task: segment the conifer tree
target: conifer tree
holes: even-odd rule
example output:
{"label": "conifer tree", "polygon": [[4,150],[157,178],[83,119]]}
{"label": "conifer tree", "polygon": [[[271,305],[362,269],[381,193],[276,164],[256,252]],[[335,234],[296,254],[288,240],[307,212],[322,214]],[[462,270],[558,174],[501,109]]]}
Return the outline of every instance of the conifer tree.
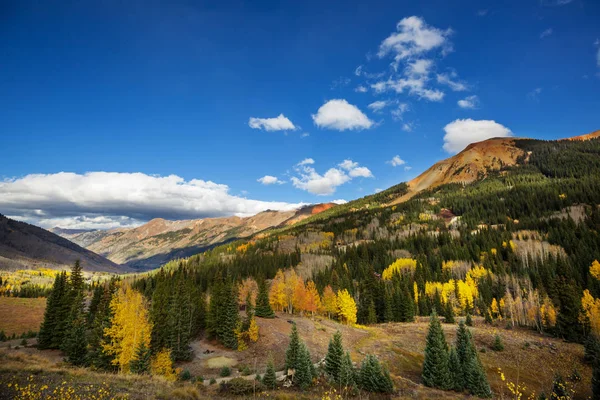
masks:
{"label": "conifer tree", "polygon": [[327,353],[325,359],[325,370],[328,374],[336,383],[340,383],[340,373],[343,359],[344,355],[344,351],[342,341],[342,336],[340,331],[338,330],[330,340]]}
{"label": "conifer tree", "polygon": [[470,340],[470,335],[463,321],[461,321],[457,330],[457,334],[456,338],[455,347],[456,351],[463,374],[463,381],[466,385],[466,380],[469,374],[470,360],[473,355]]}
{"label": "conifer tree", "polygon": [[451,388],[450,375],[448,361],[448,348],[442,328],[436,313],[431,314],[429,329],[426,341],[425,354],[422,376],[425,385],[429,387],[433,387],[445,390]]}
{"label": "conifer tree", "polygon": [[304,343],[300,343],[296,366],[295,370],[294,379],[295,383],[303,390],[309,387],[312,383],[314,371],[309,351],[307,347]]}
{"label": "conifer tree", "polygon": [[286,356],[285,367],[286,371],[289,370],[295,370],[298,364],[299,355],[300,351],[301,344],[297,330],[296,323],[292,323],[292,329],[290,335],[290,342],[288,347],[286,351]]}
{"label": "conifer tree", "polygon": [[450,378],[452,385],[452,389],[459,392],[463,391],[465,386],[463,370],[455,348],[451,347],[449,355],[449,364]]}
{"label": "conifer tree", "polygon": [[485,372],[476,351],[470,360],[469,374],[467,382],[467,388],[471,394],[481,398],[492,398],[492,393]]}
{"label": "conifer tree", "polygon": [[44,319],[40,327],[38,338],[38,347],[41,349],[48,349],[53,347],[55,331],[58,323],[59,314],[59,307],[61,303],[61,300],[64,295],[66,281],[65,280],[66,275],[62,273],[56,275],[52,290],[46,301],[46,308],[44,314]]}
{"label": "conifer tree", "polygon": [[151,361],[151,351],[149,347],[145,342],[140,342],[135,352],[134,358],[130,361],[130,372],[137,374],[146,374],[150,373]]}
{"label": "conifer tree", "polygon": [[259,317],[266,318],[274,318],[275,316],[273,311],[269,302],[269,298],[268,291],[266,283],[263,278],[258,282],[259,289],[256,301],[255,315]]}
{"label": "conifer tree", "polygon": [[156,352],[168,346],[169,332],[167,328],[169,325],[169,293],[170,291],[169,284],[162,269],[156,276],[156,286],[153,292],[152,297],[150,313],[150,317],[152,324],[157,328],[152,330],[151,341],[151,349]]}
{"label": "conifer tree", "polygon": [[[171,356],[174,361],[189,360],[192,354],[190,346],[190,331],[192,319],[190,298],[185,281],[184,275],[180,270],[175,285],[175,289],[171,296],[169,308],[168,328],[168,346],[171,350]],[[157,329],[163,328],[159,326]]]}
{"label": "conifer tree", "polygon": [[592,378],[592,392],[593,394],[592,399],[595,400],[600,400],[600,360],[597,356],[593,361]]}
{"label": "conifer tree", "polygon": [[267,388],[271,389],[275,389],[276,385],[276,373],[273,360],[272,355],[269,355],[269,359],[267,365],[267,366],[262,382]]}
{"label": "conifer tree", "polygon": [[103,285],[97,284],[94,288],[92,298],[88,309],[87,318],[87,322],[90,327],[93,322],[104,292],[104,288]]}
{"label": "conifer tree", "polygon": [[240,321],[239,314],[239,310],[237,300],[237,288],[232,283],[228,283],[225,290],[226,296],[224,296],[223,313],[223,319],[220,324],[220,329],[217,330],[220,338],[221,343],[227,347],[234,349],[237,349],[238,345],[237,336],[235,333],[238,326],[238,322]]}
{"label": "conifer tree", "polygon": [[342,388],[354,388],[356,385],[355,377],[356,373],[349,352],[346,352],[342,359],[340,370],[340,374],[339,383]]}
{"label": "conifer tree", "polygon": [[454,324],[455,322],[455,316],[453,307],[451,301],[446,302],[444,318],[445,316],[445,323],[449,323]]}
{"label": "conifer tree", "polygon": [[116,290],[116,279],[111,279],[110,283],[103,288],[103,294],[94,317],[89,338],[88,353],[89,363],[94,369],[101,370],[114,370],[114,366],[112,362],[114,356],[103,351],[104,346],[110,339],[106,334],[105,330],[111,326],[113,315],[110,306],[112,296]]}
{"label": "conifer tree", "polygon": [[83,308],[83,295],[81,292],[76,298],[70,318],[70,325],[69,329],[66,333],[63,343],[61,347],[66,355],[67,362],[73,365],[80,366],[86,365],[88,360],[87,353],[87,330],[86,317]]}
{"label": "conifer tree", "polygon": [[376,356],[369,354],[363,359],[359,375],[360,385],[362,389],[370,392],[391,393],[393,392],[393,383],[388,371],[381,366]]}
{"label": "conifer tree", "polygon": [[471,327],[473,326],[473,322],[472,318],[471,313],[467,313],[465,322],[467,326]]}

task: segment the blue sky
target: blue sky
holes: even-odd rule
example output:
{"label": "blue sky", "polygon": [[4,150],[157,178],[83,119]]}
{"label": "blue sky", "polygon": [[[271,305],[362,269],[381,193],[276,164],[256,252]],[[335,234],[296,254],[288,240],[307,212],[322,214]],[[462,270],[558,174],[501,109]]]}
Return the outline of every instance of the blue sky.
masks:
{"label": "blue sky", "polygon": [[414,177],[435,162],[458,151],[470,141],[500,134],[550,139],[586,133],[600,128],[600,2],[588,0],[536,0],[507,2],[456,1],[220,2],[164,1],[43,2],[15,1],[0,5],[0,90],[2,161],[0,171],[0,213],[46,226],[105,227],[140,223],[154,217],[191,218],[236,214],[246,216],[262,209],[361,197]]}

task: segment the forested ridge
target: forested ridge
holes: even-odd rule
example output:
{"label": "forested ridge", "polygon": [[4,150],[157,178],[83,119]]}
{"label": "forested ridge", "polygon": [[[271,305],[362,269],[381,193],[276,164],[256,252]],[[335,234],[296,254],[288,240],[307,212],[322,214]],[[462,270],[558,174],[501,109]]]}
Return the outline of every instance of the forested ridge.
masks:
{"label": "forested ridge", "polygon": [[[501,320],[508,326],[521,326],[586,345],[586,354],[594,361],[600,330],[600,197],[600,138],[587,141],[554,141],[516,140],[516,146],[527,152],[517,165],[494,171],[471,185],[450,184],[422,192],[402,204],[386,206],[393,199],[407,192],[406,184],[333,208],[290,227],[263,232],[247,240],[228,243],[184,260],[175,260],[154,271],[93,286],[93,298],[86,318],[79,303],[69,312],[65,306],[56,308],[75,321],[88,322],[89,340],[95,340],[100,352],[69,356],[75,363],[109,369],[158,371],[161,360],[166,376],[174,374],[172,365],[164,362],[165,357],[177,362],[192,358],[191,341],[200,336],[214,338],[226,347],[243,350],[260,336],[255,318],[273,318],[273,311],[331,318],[347,324],[368,325],[389,322],[411,322],[417,316],[441,315],[446,322],[479,316],[489,323]],[[464,390],[487,398],[491,393],[475,352],[466,362],[475,370],[470,386],[451,387],[424,372],[424,383],[445,389]],[[140,333],[142,338],[128,347],[136,350],[124,356],[120,340],[129,328]],[[67,350],[86,353],[76,334],[61,333],[63,328],[51,331],[71,340],[64,342]],[[67,286],[67,276],[59,275],[49,302],[57,302],[58,288]],[[132,314],[145,316],[138,327],[118,324]],[[52,349],[62,340],[51,335],[39,343]],[[122,304],[129,295],[139,309],[130,310]],[[366,359],[364,368],[380,368],[376,361]],[[437,318],[431,317],[434,331]]]}

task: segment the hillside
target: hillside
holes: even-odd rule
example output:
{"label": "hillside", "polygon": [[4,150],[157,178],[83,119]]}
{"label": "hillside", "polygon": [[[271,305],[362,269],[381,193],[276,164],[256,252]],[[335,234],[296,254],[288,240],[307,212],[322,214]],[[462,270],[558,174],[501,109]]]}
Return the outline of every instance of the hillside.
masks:
{"label": "hillside", "polygon": [[57,232],[71,241],[103,256],[116,263],[143,270],[156,268],[172,259],[186,257],[226,242],[247,237],[268,228],[291,225],[336,206],[332,203],[302,207],[298,210],[286,211],[265,211],[250,217],[229,217],[171,221],[158,218],[136,228],[122,228],[104,231],[66,232],[57,228]]}
{"label": "hillside", "polygon": [[0,215],[0,269],[9,269],[49,268],[58,269],[71,267],[75,261],[79,259],[85,271],[96,272],[111,272],[118,273],[128,271],[115,263],[97,254],[44,229],[22,222],[16,221]]}

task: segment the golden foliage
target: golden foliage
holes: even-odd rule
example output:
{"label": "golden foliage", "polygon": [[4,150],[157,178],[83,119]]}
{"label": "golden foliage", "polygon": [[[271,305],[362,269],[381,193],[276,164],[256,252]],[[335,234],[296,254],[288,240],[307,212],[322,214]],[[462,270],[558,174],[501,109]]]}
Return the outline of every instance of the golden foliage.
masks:
{"label": "golden foliage", "polygon": [[316,287],[315,283],[311,280],[309,280],[306,285],[305,297],[304,306],[304,311],[309,312],[313,315],[317,312],[322,308],[321,299]]}
{"label": "golden foliage", "polygon": [[600,334],[600,299],[595,299],[587,289],[583,291],[583,296],[581,300],[582,306],[582,314],[579,319],[583,322],[587,317],[588,323],[589,321],[591,331],[597,335]]}
{"label": "golden foliage", "polygon": [[269,295],[269,303],[275,310],[279,311],[283,311],[284,307],[286,307],[287,303],[285,289],[285,278],[283,273],[281,269],[279,269],[276,274],[271,284]]}
{"label": "golden foliage", "polygon": [[357,309],[355,301],[349,293],[347,289],[345,289],[337,292],[337,312],[339,317],[342,322],[349,324],[355,324],[357,320],[356,313],[357,315]]}
{"label": "golden foliage", "polygon": [[323,292],[322,304],[323,310],[327,313],[329,317],[337,313],[337,297],[330,285],[327,285]]}
{"label": "golden foliage", "polygon": [[410,272],[416,269],[416,260],[407,258],[400,258],[395,261],[383,271],[382,275],[382,279],[387,280],[391,280],[395,274],[400,274],[406,272]]}
{"label": "golden foliage", "polygon": [[177,377],[177,373],[173,367],[173,364],[171,356],[171,351],[165,348],[160,351],[152,358],[151,363],[151,371],[152,375],[159,375],[164,377],[170,381],[175,381]]}
{"label": "golden foliage", "polygon": [[594,260],[591,265],[589,269],[590,274],[595,278],[595,279],[600,280],[600,263],[598,260]]}
{"label": "golden foliage", "polygon": [[246,302],[247,295],[250,294],[250,299],[253,306],[256,304],[256,299],[258,292],[258,285],[256,281],[251,277],[245,279],[239,284],[238,289],[238,301],[239,305],[244,305]]}
{"label": "golden foliage", "polygon": [[250,319],[250,324],[248,330],[248,335],[249,339],[253,342],[257,342],[259,338],[259,328],[254,317],[254,316]]}
{"label": "golden foliage", "polygon": [[105,329],[105,333],[111,341],[103,345],[103,352],[114,355],[113,364],[118,365],[120,372],[125,373],[130,372],[129,364],[134,357],[136,350],[142,342],[148,347],[150,346],[150,339],[152,327],[148,317],[148,305],[146,300],[141,293],[133,289],[129,285],[124,285],[114,295],[110,303],[110,307],[113,314],[111,327]]}

